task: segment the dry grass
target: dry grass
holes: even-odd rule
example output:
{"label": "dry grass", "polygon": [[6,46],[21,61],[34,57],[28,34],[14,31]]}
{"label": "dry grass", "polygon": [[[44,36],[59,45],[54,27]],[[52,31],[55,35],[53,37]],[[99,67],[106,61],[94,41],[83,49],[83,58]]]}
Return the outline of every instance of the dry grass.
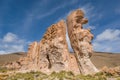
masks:
{"label": "dry grass", "polygon": [[114,76],[108,73],[102,72],[96,73],[98,74],[90,75],[85,75],[87,76],[82,75],[78,74],[80,75],[75,75],[71,72],[62,71],[60,72],[53,72],[49,75],[45,74],[41,72],[34,72],[20,73],[14,73],[13,75],[9,75],[5,74],[0,75],[0,79],[3,80],[119,80],[120,78],[120,76]]}

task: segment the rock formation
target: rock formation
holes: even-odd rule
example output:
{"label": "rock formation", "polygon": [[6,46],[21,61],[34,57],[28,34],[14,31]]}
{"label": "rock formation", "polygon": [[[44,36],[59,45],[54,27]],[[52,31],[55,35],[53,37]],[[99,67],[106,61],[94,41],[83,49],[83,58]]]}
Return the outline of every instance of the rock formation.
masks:
{"label": "rock formation", "polygon": [[[87,19],[84,19],[84,14],[81,10],[77,10],[75,11],[74,11],[68,16],[67,21],[67,27],[64,21],[62,20],[59,22],[50,26],[47,30],[40,42],[35,42],[31,43],[28,49],[27,56],[22,58],[18,61],[7,64],[6,67],[16,69],[22,71],[24,70],[29,71],[41,71],[47,73],[49,73],[55,71],[57,72],[63,70],[67,71],[71,71],[76,74],[80,73],[85,74],[90,74],[98,72],[98,71],[94,65],[92,63],[89,58],[91,56],[92,50],[91,39],[92,41],[93,36],[90,31],[89,29],[83,29],[82,26],[83,24],[87,23]],[[69,53],[67,44],[66,39],[66,27],[67,29],[68,27],[68,33],[72,47],[75,53],[75,57],[74,55]]]}
{"label": "rock formation", "polygon": [[115,67],[113,68],[109,68],[106,66],[104,66],[101,70],[101,72],[109,74],[115,76],[120,76],[120,66]]}
{"label": "rock formation", "polygon": [[74,11],[67,17],[67,21],[68,33],[70,39],[71,45],[75,53],[75,56],[77,60],[79,67],[79,69],[81,73],[87,75],[85,74],[90,74],[98,72],[98,71],[94,65],[92,63],[89,58],[90,57],[92,52],[93,52],[92,48],[91,41],[93,37],[93,36],[90,31],[90,29],[83,29],[82,25],[87,23],[88,21],[88,20],[84,18],[84,14],[81,10],[77,9],[79,10]]}
{"label": "rock formation", "polygon": [[39,43],[37,42],[35,42],[31,43],[28,49],[28,52],[26,57],[20,59],[19,61],[11,63],[12,64],[7,65],[7,67],[17,69],[23,71],[21,70],[25,70],[30,71],[30,70],[37,71],[41,71],[47,73],[54,71],[58,72],[59,71],[63,70],[67,71],[71,71],[77,74],[80,73],[78,66],[78,65],[74,56],[75,55],[73,55],[69,53],[67,44],[66,39],[66,25],[64,21],[62,20],[56,24],[54,24],[48,28],[42,39]]}

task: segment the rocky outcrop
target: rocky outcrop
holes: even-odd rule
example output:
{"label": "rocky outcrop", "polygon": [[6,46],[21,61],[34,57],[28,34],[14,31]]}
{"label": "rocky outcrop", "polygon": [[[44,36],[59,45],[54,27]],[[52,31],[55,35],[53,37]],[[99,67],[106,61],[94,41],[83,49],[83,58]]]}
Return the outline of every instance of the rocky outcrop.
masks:
{"label": "rocky outcrop", "polygon": [[67,44],[66,39],[66,25],[64,21],[62,20],[59,22],[50,26],[47,30],[40,42],[35,42],[31,43],[28,49],[27,56],[23,58],[22,58],[18,61],[7,64],[7,66],[5,67],[16,69],[21,71],[25,70],[30,71],[41,71],[47,73],[53,72],[54,71],[58,72],[62,70],[69,71],[71,71],[76,74],[80,73],[83,74],[90,74],[98,72],[98,71],[96,68],[89,59],[93,51],[92,49],[91,41],[93,37],[93,36],[90,31],[90,29],[84,29],[83,30],[82,25],[88,22],[88,20],[84,18],[84,14],[81,10],[78,10],[74,11],[68,16],[67,21],[67,27],[68,33],[72,47],[75,53],[74,55],[69,53]]}
{"label": "rocky outcrop", "polygon": [[88,20],[84,18],[84,14],[81,10],[77,9],[79,10],[74,11],[67,17],[67,21],[68,33],[70,39],[71,45],[75,53],[75,56],[77,60],[79,67],[79,69],[81,73],[87,75],[85,74],[90,74],[98,72],[97,68],[93,65],[89,58],[91,55],[92,51],[93,52],[92,48],[93,50],[91,43],[91,39],[92,41],[93,36],[90,31],[90,29],[83,29],[82,25],[87,23],[88,21]]}
{"label": "rocky outcrop", "polygon": [[41,71],[47,73],[54,71],[58,72],[59,71],[63,70],[67,71],[71,71],[75,73],[79,73],[79,70],[75,57],[69,53],[67,44],[66,39],[66,25],[64,21],[62,20],[56,24],[54,24],[48,28],[42,39],[39,43],[37,42],[35,42],[31,43],[28,49],[27,57],[21,58],[20,60],[9,65],[7,65],[10,69],[11,67],[22,71],[23,70],[31,71],[29,70],[37,71]]}
{"label": "rocky outcrop", "polygon": [[120,66],[115,67],[111,68],[109,68],[106,66],[104,66],[101,70],[101,72],[114,76],[120,76]]}

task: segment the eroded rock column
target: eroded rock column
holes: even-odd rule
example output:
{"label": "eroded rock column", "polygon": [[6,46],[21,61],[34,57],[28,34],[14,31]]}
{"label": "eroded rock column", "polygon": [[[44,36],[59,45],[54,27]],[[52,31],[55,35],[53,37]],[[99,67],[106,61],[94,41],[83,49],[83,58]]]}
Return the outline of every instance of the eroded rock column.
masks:
{"label": "eroded rock column", "polygon": [[98,70],[93,64],[90,59],[90,57],[92,54],[93,50],[91,42],[92,38],[93,40],[93,35],[91,34],[90,29],[83,29],[82,25],[87,23],[88,21],[88,20],[84,18],[84,12],[83,14],[82,10],[77,9],[79,10],[74,11],[71,13],[70,14],[67,18],[67,22],[68,34],[70,39],[71,45],[75,53],[75,56],[77,60],[79,67],[79,69],[81,73],[86,75],[87,74],[92,74],[98,72]]}
{"label": "eroded rock column", "polygon": [[[65,37],[66,31],[66,26],[64,21],[62,20],[56,24],[51,25],[47,30],[43,37],[41,41],[41,42],[40,46],[41,44],[40,52],[43,56],[44,53],[47,58],[49,63],[48,68],[54,71],[57,71],[64,70],[70,66],[68,66],[69,64],[68,65],[69,59],[69,55],[66,39],[66,35]],[[39,57],[42,59],[43,59],[43,57]]]}
{"label": "eroded rock column", "polygon": [[43,36],[43,38],[39,41],[41,42],[34,42],[30,44],[28,49],[27,56],[25,57],[19,58],[21,59],[15,62],[11,62],[13,63],[7,64],[7,66],[5,67],[16,69],[20,71],[40,71],[45,73],[49,73],[54,71],[58,72],[63,70],[67,71],[71,71],[76,74],[79,74],[80,71],[79,70],[75,57],[69,53],[67,44],[66,39],[66,25],[64,21],[65,20],[62,20],[58,22],[59,23],[54,24],[49,27],[48,28]]}

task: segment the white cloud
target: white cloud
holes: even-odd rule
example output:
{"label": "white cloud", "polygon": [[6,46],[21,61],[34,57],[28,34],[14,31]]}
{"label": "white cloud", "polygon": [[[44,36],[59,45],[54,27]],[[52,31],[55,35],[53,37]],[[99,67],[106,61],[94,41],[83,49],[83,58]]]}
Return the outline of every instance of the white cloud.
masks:
{"label": "white cloud", "polygon": [[8,33],[4,36],[3,41],[6,42],[12,42],[16,40],[17,38],[18,37],[14,34],[12,33]]}
{"label": "white cloud", "polygon": [[0,53],[1,54],[5,54],[6,52],[1,50]]}
{"label": "white cloud", "polygon": [[17,35],[10,32],[8,33],[2,38],[0,40],[1,44],[0,42],[0,54],[6,54],[16,52],[26,51],[24,50],[25,46],[29,43],[27,41],[18,37]]}
{"label": "white cloud", "polygon": [[106,52],[116,52],[116,53],[120,52],[120,45],[119,47],[120,43],[120,30],[118,29],[113,29],[115,30],[110,29],[106,29],[106,30],[101,33],[102,34],[97,35],[97,36],[93,41],[93,46],[95,51]]}
{"label": "white cloud", "polygon": [[98,42],[93,42],[93,47],[95,51],[104,52],[113,52],[112,49],[112,44],[111,46],[107,43],[106,42],[102,43]]}
{"label": "white cloud", "polygon": [[106,29],[106,30],[97,36],[96,39],[98,41],[102,41],[107,40],[112,41],[118,39],[120,39],[120,30],[118,30]]}

